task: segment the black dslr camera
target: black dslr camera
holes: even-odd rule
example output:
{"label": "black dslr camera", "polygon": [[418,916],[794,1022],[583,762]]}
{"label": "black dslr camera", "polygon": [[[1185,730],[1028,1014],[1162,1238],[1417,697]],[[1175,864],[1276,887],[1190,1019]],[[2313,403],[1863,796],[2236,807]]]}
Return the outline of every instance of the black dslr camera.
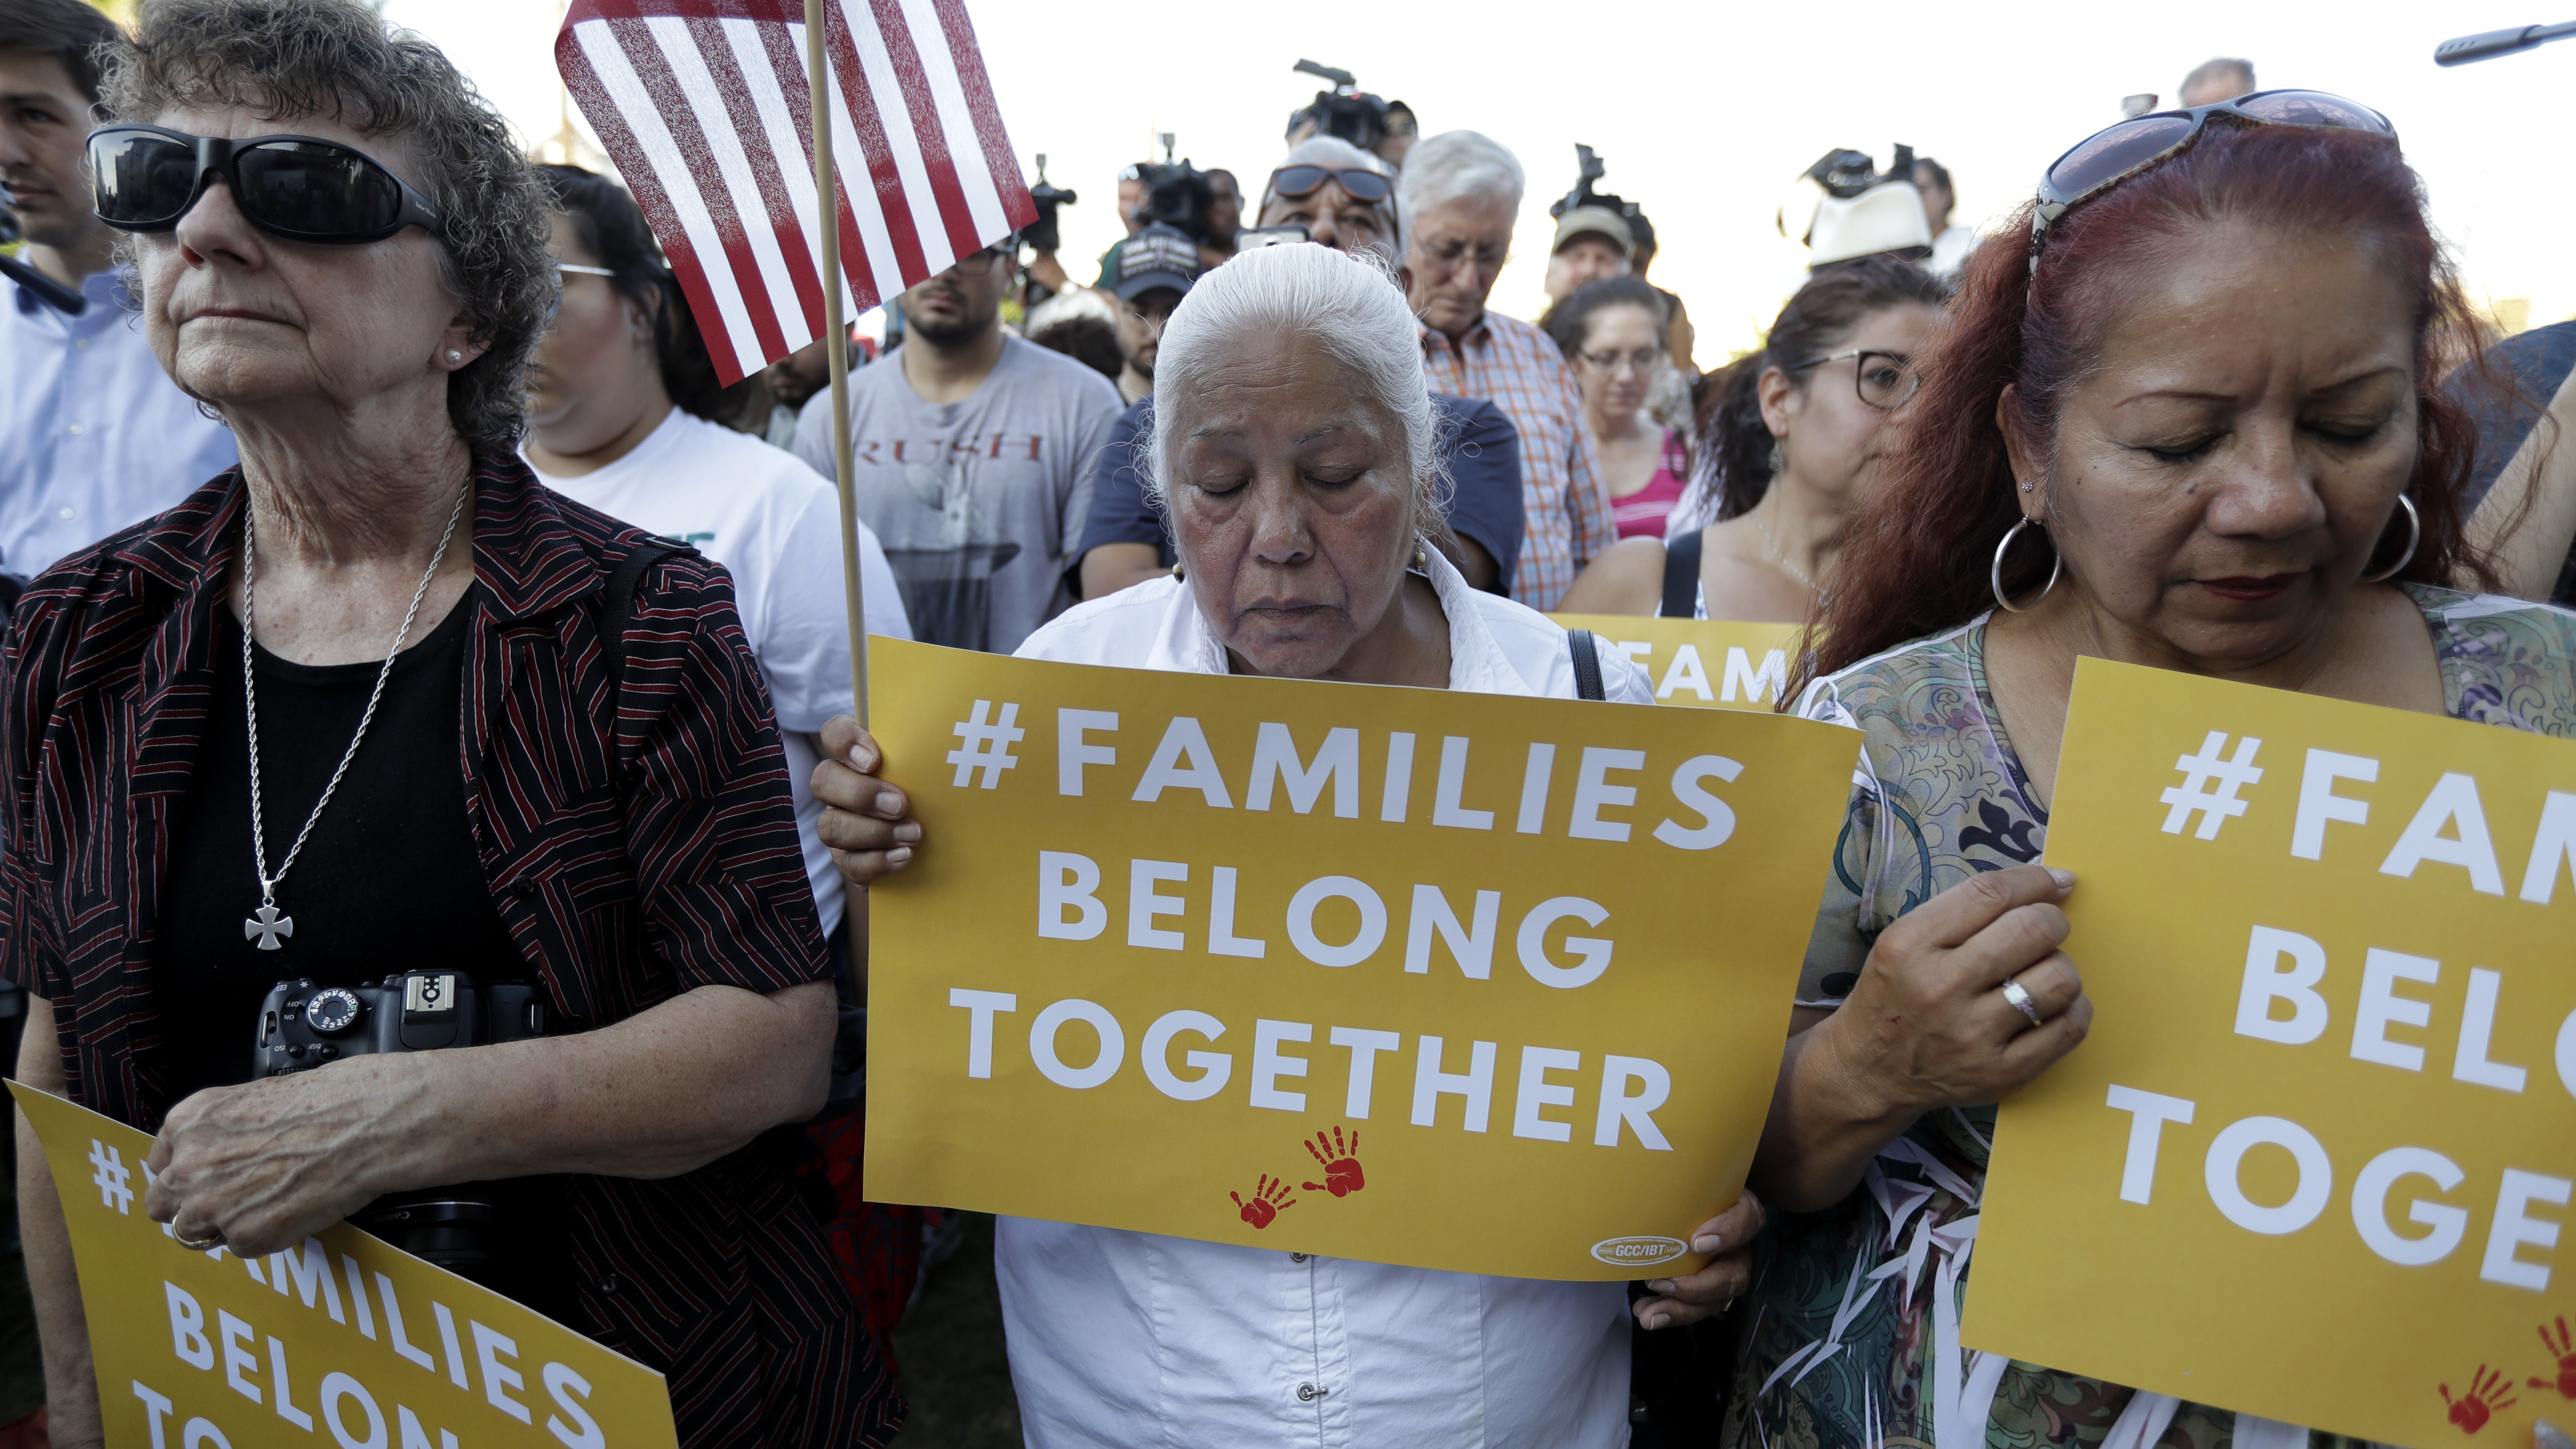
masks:
{"label": "black dslr camera", "polygon": [[[354,987],[318,987],[309,979],[277,982],[262,1004],[257,1031],[255,1076],[274,1077],[312,1070],[342,1057],[482,1045],[543,1037],[552,1025],[546,1002],[535,987],[509,983],[483,984],[467,973],[417,971]],[[483,1183],[388,1194],[351,1216],[352,1223],[411,1253],[476,1281],[485,1281],[499,1259],[494,1227],[505,1216],[494,1199],[508,1195],[503,1185]]]}
{"label": "black dslr camera", "polygon": [[1291,114],[1287,129],[1292,134],[1304,121],[1313,120],[1320,134],[1332,135],[1372,154],[1391,131],[1390,114],[1401,109],[1410,118],[1410,109],[1401,102],[1390,102],[1379,96],[1359,91],[1352,73],[1301,58],[1293,68],[1295,72],[1314,75],[1330,82],[1334,89],[1318,91],[1310,104]]}

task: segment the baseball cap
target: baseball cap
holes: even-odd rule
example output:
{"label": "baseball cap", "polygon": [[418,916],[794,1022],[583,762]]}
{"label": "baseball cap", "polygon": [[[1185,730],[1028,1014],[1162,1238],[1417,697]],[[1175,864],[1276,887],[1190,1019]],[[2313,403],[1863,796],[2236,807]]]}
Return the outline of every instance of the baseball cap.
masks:
{"label": "baseball cap", "polygon": [[1114,291],[1122,301],[1132,301],[1146,291],[1167,287],[1186,294],[1200,273],[1196,243],[1179,229],[1159,223],[1146,226],[1121,244]]}
{"label": "baseball cap", "polygon": [[1626,254],[1633,256],[1635,245],[1634,233],[1626,218],[1609,208],[1597,206],[1580,206],[1567,210],[1559,221],[1550,250],[1552,255],[1578,236],[1586,234],[1599,234],[1613,241]]}

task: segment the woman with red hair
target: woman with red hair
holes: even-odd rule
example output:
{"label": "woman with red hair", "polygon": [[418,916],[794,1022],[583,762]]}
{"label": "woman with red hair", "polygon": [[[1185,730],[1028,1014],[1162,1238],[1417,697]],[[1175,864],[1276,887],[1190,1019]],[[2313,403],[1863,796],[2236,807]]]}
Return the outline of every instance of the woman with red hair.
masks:
{"label": "woman with red hair", "polygon": [[[2380,113],[2318,92],[2269,92],[2124,122],[2061,157],[2018,224],[1976,253],[1881,487],[1854,522],[1798,710],[1862,729],[1872,785],[1855,791],[1810,952],[1753,1187],[1772,1209],[1726,1442],[2002,1446],[2310,1444],[2307,1432],[1960,1348],[1958,1311],[1997,1102],[2077,1046],[2093,1012],[2063,945],[2073,876],[2038,865],[2077,659],[2084,655],[2576,737],[2576,614],[2452,589],[2487,573],[2462,536],[2472,432],[2441,384],[2475,349],[2475,323],[2423,214],[2421,187]],[[1656,1285],[1640,1316],[1683,1322],[1711,1309],[1684,1284]]]}

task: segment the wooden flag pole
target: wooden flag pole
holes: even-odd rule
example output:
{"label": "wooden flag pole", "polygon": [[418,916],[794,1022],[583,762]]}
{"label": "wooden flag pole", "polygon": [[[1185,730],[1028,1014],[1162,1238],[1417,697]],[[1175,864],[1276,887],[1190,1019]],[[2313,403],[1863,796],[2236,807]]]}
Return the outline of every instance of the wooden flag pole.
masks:
{"label": "wooden flag pole", "polygon": [[840,505],[855,716],[864,729],[868,722],[867,647],[853,473],[853,451],[848,394],[848,348],[839,244],[837,183],[833,151],[824,0],[804,0],[819,219],[835,479]]}

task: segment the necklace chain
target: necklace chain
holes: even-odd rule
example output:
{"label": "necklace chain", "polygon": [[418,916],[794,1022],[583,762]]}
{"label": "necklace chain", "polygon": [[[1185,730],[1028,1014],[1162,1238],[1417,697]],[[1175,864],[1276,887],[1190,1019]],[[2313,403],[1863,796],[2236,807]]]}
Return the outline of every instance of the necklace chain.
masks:
{"label": "necklace chain", "polygon": [[369,727],[393,667],[452,539],[465,502],[472,492],[470,480],[458,496],[434,555],[413,596],[401,627],[378,674],[353,738],[274,876],[266,866],[254,660],[255,610],[255,524],[249,504],[245,503],[243,634],[243,667],[247,713],[252,824],[255,861],[264,906],[274,905],[274,890],[289,871],[357,753]]}
{"label": "necklace chain", "polygon": [[1804,571],[1789,559],[1769,530],[1756,513],[1746,515],[1761,534],[1776,560],[1791,574],[1816,594],[1820,601],[1829,601],[1830,595],[1823,589]]}

